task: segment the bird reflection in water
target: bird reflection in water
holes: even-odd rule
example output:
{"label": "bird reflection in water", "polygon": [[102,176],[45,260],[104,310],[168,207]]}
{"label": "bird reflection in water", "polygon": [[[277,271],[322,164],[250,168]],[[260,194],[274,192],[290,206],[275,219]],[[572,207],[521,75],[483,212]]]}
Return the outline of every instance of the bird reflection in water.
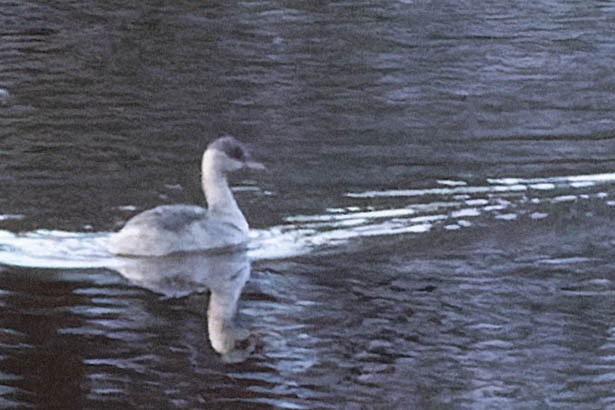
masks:
{"label": "bird reflection in water", "polygon": [[234,363],[246,360],[254,350],[255,342],[248,329],[243,328],[236,323],[237,305],[243,288],[250,276],[251,270],[250,260],[245,250],[194,253],[182,253],[159,257],[145,257],[123,258],[121,264],[115,269],[136,285],[171,298],[183,297],[195,292],[210,290],[209,304],[207,311],[207,321],[209,338],[212,348],[221,355],[224,361]]}

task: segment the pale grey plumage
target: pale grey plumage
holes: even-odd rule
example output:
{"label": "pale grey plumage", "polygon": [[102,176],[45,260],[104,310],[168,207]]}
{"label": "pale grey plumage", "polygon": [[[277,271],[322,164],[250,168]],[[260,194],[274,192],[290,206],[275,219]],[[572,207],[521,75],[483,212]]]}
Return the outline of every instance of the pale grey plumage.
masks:
{"label": "pale grey plumage", "polygon": [[157,207],[139,214],[130,220],[125,226],[129,226],[133,227],[140,226],[151,226],[159,229],[178,232],[186,229],[191,224],[198,221],[205,221],[207,218],[207,212],[204,208],[196,206],[179,204],[177,205],[165,205]]}
{"label": "pale grey plumage", "polygon": [[226,174],[242,168],[251,168],[262,169],[262,165],[249,160],[250,156],[245,146],[233,137],[227,136],[218,139],[211,143],[203,155],[202,168],[202,178],[203,188],[209,205],[208,209],[191,205],[163,205],[136,215],[116,234],[111,237],[109,243],[109,250],[116,254],[136,256],[159,256],[179,252],[185,252],[241,246],[248,240],[248,225],[236,202],[228,185]]}

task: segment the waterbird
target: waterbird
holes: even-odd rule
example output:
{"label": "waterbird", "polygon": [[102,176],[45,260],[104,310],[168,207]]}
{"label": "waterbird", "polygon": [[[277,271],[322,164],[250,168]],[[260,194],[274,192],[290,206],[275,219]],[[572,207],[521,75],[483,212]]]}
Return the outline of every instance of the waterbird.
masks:
{"label": "waterbird", "polygon": [[162,256],[180,252],[190,252],[239,247],[244,246],[248,240],[249,226],[234,197],[228,183],[227,174],[243,169],[264,170],[264,165],[253,160],[245,145],[232,136],[223,136],[210,143],[202,156],[202,186],[208,206],[204,208],[199,206],[182,204],[162,205],[138,214],[129,220],[120,231],[112,235],[109,240],[108,249],[113,254],[127,256]]}

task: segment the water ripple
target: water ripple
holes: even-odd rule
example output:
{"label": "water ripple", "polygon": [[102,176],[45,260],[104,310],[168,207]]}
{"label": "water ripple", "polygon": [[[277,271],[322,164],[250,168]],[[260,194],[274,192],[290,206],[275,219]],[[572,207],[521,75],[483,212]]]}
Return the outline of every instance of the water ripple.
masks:
{"label": "water ripple", "polygon": [[[411,202],[399,208],[380,209],[377,204],[365,207],[353,205],[346,208],[331,209],[324,214],[290,216],[286,218],[287,224],[251,231],[250,257],[257,260],[287,258],[341,245],[357,239],[378,236],[417,234],[428,232],[438,227],[450,231],[466,228],[474,225],[473,219],[489,216],[503,221],[513,221],[524,215],[534,221],[549,217],[549,204],[556,205],[583,200],[604,202],[609,195],[599,189],[608,188],[615,180],[614,174],[588,175],[528,179],[510,178],[488,179],[489,185],[481,186],[456,184],[441,188],[365,192],[356,194],[345,194],[350,199],[411,199]],[[20,234],[0,230],[0,262],[10,265],[53,268],[88,268],[103,267],[114,268],[122,264],[105,250],[109,233],[86,233],[39,230]],[[552,260],[543,263],[558,263]]]}

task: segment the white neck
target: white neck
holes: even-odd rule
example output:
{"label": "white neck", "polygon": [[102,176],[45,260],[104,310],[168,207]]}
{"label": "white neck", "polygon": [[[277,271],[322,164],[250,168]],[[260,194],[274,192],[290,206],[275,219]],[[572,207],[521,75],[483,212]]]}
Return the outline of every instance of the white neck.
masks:
{"label": "white neck", "polygon": [[247,223],[241,211],[238,206],[230,188],[227,179],[226,174],[216,166],[216,154],[210,151],[206,151],[203,157],[202,166],[202,186],[208,205],[208,210],[219,217],[230,220],[239,226],[244,227],[247,231]]}

